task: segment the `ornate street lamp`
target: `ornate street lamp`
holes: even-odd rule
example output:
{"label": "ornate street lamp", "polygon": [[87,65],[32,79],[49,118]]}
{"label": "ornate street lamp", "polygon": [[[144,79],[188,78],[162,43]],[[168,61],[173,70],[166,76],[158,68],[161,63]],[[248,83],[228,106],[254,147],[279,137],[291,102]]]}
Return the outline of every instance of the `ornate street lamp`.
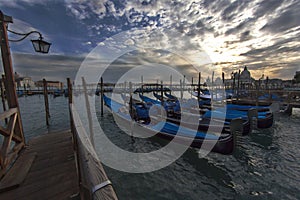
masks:
{"label": "ornate street lamp", "polygon": [[20,33],[10,30],[6,30],[9,32],[14,34],[23,36],[22,38],[15,40],[9,39],[10,42],[18,42],[23,40],[33,33],[35,33],[39,34],[39,39],[33,40],[31,40],[31,41],[36,52],[43,53],[48,53],[51,45],[51,43],[44,41],[41,33],[37,31],[32,31],[28,33]]}
{"label": "ornate street lamp", "polygon": [[37,40],[31,40],[34,48],[36,52],[44,53],[48,53],[50,48],[51,43],[41,40],[43,39],[41,38]]}

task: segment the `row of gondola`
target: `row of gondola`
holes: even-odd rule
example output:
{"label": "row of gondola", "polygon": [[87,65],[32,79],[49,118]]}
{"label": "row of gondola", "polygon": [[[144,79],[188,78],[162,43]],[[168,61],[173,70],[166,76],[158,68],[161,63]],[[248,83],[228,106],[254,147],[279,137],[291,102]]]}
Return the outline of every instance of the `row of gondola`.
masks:
{"label": "row of gondola", "polygon": [[173,140],[177,142],[197,148],[205,148],[207,150],[223,154],[230,154],[234,151],[237,134],[246,135],[251,133],[253,128],[263,129],[270,128],[273,124],[273,114],[270,109],[269,105],[263,105],[259,106],[253,105],[244,105],[231,103],[229,104],[212,105],[209,93],[209,91],[200,91],[204,95],[192,94],[198,98],[180,99],[171,94],[171,90],[165,90],[160,92],[156,90],[145,91],[141,89],[137,89],[133,93],[128,95],[124,94],[120,95],[122,100],[118,101],[107,95],[103,95],[104,103],[110,110],[118,121],[128,130],[135,133],[147,134],[154,137],[160,137],[169,140]]}

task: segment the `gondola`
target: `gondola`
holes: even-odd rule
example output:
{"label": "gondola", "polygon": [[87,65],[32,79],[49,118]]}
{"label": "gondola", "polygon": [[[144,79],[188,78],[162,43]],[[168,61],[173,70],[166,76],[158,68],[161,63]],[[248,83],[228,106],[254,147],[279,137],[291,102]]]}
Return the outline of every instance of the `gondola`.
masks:
{"label": "gondola", "polygon": [[[274,119],[274,115],[272,114],[274,113],[269,110],[265,111],[259,111],[259,113],[256,109],[252,108],[248,110],[243,110],[225,109],[227,110],[222,109],[218,109],[210,111],[208,111],[201,117],[206,118],[211,118],[212,113],[217,118],[223,119],[225,118],[227,122],[238,117],[240,117],[245,121],[249,120],[252,121],[254,117],[255,119],[257,124],[256,125],[258,129],[266,129],[272,127]],[[249,115],[249,110],[253,110],[253,111],[250,117]]]}
{"label": "gondola", "polygon": [[[224,115],[222,119],[221,114],[222,113],[217,113],[216,118],[218,119],[211,119],[211,116],[203,117],[199,118],[198,131],[216,130],[220,130],[220,125],[222,130],[227,130],[231,128],[229,128],[231,120],[234,119],[234,117],[230,117],[232,118],[226,120]],[[248,115],[248,117],[244,117],[242,125],[243,125],[243,130],[242,135],[247,135],[251,133],[252,129],[252,121],[248,119],[251,119],[256,116],[256,112],[250,112],[246,114]],[[168,115],[168,110],[166,110],[168,116],[167,120],[173,123],[183,125],[181,126],[190,127],[195,125],[189,123],[189,120],[184,120],[184,121],[179,118],[175,118],[170,115]],[[155,105],[160,105],[161,103],[160,101],[153,99],[141,94],[139,94],[139,96],[143,101],[147,103],[151,103]],[[217,124],[219,125],[211,125],[215,123],[210,123],[213,121],[218,121]],[[185,116],[190,115],[192,115],[192,113],[185,113]],[[224,124],[221,125],[220,120],[224,120]],[[204,114],[207,112],[212,113],[208,110],[206,110],[206,111],[201,114]],[[186,107],[183,102],[181,106],[182,107]],[[236,118],[238,118],[241,116],[235,115],[235,117]],[[200,117],[199,112],[198,113],[194,113]],[[177,99],[177,103],[180,104],[180,103]]]}
{"label": "gondola", "polygon": [[[230,122],[233,119],[241,117],[244,121],[244,128],[243,135],[246,135],[250,133],[252,128],[252,125],[259,129],[266,129],[272,127],[274,120],[274,116],[272,111],[271,113],[269,106],[267,105],[260,105],[256,106],[252,105],[227,104],[226,109],[222,108],[217,109],[207,110],[205,112],[201,117],[207,120],[211,119],[212,112],[217,119],[225,119],[225,124]],[[199,125],[199,129],[203,128],[204,127]],[[249,110],[253,110],[250,113]],[[198,123],[201,124],[201,121]]]}
{"label": "gondola", "polygon": [[[149,117],[149,113],[143,112],[147,110],[147,105],[133,100],[129,104],[129,110],[122,104],[117,102],[103,94],[104,104],[109,108],[111,112],[115,114],[115,119],[123,125],[129,130],[132,128],[132,122],[136,128],[140,129],[143,133],[147,133],[154,136],[154,135],[168,140],[172,140],[176,136],[176,140],[175,142],[183,144],[189,144],[190,147],[199,148],[203,147],[204,148],[208,146],[213,146],[212,151],[222,154],[230,154],[234,151],[236,137],[235,136],[237,132],[241,132],[242,126],[238,123],[240,123],[240,119],[234,120],[229,130],[222,132],[220,137],[213,133],[209,133],[197,131],[198,132],[193,131],[193,130],[168,121],[160,121]],[[138,110],[142,109],[136,113],[134,113],[134,110]],[[188,142],[192,140],[191,144]]]}

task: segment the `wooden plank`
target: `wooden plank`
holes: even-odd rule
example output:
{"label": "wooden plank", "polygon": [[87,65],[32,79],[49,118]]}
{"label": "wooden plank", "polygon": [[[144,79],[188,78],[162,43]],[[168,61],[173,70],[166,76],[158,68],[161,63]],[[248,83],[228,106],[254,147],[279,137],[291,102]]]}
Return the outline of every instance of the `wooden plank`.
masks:
{"label": "wooden plank", "polygon": [[59,163],[64,163],[71,162],[68,160],[72,159],[65,156],[58,157],[56,156],[53,158],[46,159],[42,160],[39,160],[38,163],[36,163],[33,167],[32,165],[32,170],[38,170],[42,169],[46,167],[50,167],[49,168],[56,166]]}
{"label": "wooden plank", "polygon": [[1,161],[1,166],[5,169],[8,163],[7,160],[7,155],[9,152],[9,150],[12,139],[14,132],[14,126],[16,122],[17,116],[17,114],[13,114],[15,115],[11,115],[10,118],[8,125],[8,130],[10,131],[9,136],[4,138],[4,141],[2,145],[1,151],[0,153],[2,158]]}
{"label": "wooden plank", "polygon": [[15,144],[15,145],[12,150],[12,151],[7,154],[7,161],[8,163],[12,163],[17,157],[19,152],[25,145],[23,142],[21,143]]}
{"label": "wooden plank", "polygon": [[47,143],[53,143],[60,142],[62,138],[67,138],[71,140],[71,134],[69,130],[65,131],[56,133],[50,133],[40,136],[33,138],[29,141],[28,140],[28,145],[35,146],[37,143],[37,145],[41,145]]}
{"label": "wooden plank", "polygon": [[2,192],[13,189],[19,186],[24,180],[36,156],[36,153],[25,153],[21,155],[14,164],[13,166],[0,182],[0,192]]}
{"label": "wooden plank", "polygon": [[28,174],[21,185],[13,190],[7,191],[3,193],[0,193],[0,200],[25,199],[69,199],[73,195],[79,192],[79,186],[73,149],[71,137],[71,133],[68,131],[55,134],[51,134],[44,135],[29,141],[29,145],[24,152],[29,153],[36,152],[37,154]]}
{"label": "wooden plank", "polygon": [[12,108],[0,114],[0,120],[2,120],[9,117],[14,114],[17,113],[18,109],[17,111],[17,108]]}
{"label": "wooden plank", "polygon": [[[74,183],[74,174],[67,171],[67,172],[53,176],[46,180],[41,177],[40,177],[39,181],[30,183],[24,184],[24,187],[20,187],[15,190],[12,190],[3,194],[1,197],[1,200],[24,199],[28,200],[29,199],[48,199],[47,195],[50,195],[60,188],[63,190],[68,187]],[[68,199],[66,198],[60,198],[63,199]]]}
{"label": "wooden plank", "polygon": [[[1,134],[6,137],[10,135],[9,131],[0,126],[0,134]],[[19,136],[13,135],[12,138],[13,141],[18,142],[22,142],[22,140]]]}
{"label": "wooden plank", "polygon": [[[69,171],[73,171],[75,174],[76,170],[75,172],[76,167],[73,161],[75,160],[70,160],[72,161],[57,164],[57,165],[51,167],[47,167],[36,169],[33,168],[34,165],[33,165],[29,174],[28,174],[24,183],[28,183],[33,182],[34,179],[36,179],[36,177],[42,177],[47,180],[49,178],[55,175],[56,174],[64,173],[67,168]],[[38,162],[36,159],[35,162]]]}
{"label": "wooden plank", "polygon": [[[70,148],[71,150],[72,146],[70,146],[71,140],[68,139],[68,140],[60,142],[61,143],[57,142],[53,144],[52,143],[48,143],[41,145],[33,147],[29,146],[28,145],[27,150],[36,151],[41,151],[46,153],[47,151],[51,152],[55,152],[58,147],[59,148]],[[56,149],[52,149],[54,146]]]}

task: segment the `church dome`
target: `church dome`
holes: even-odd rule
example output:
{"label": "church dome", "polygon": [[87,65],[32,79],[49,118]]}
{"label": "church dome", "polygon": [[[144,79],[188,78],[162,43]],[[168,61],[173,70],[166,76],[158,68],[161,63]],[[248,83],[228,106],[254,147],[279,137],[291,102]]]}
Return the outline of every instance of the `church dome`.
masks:
{"label": "church dome", "polygon": [[249,80],[251,77],[251,75],[246,66],[244,67],[244,71],[241,72],[241,76],[240,77],[241,79],[245,79]]}

